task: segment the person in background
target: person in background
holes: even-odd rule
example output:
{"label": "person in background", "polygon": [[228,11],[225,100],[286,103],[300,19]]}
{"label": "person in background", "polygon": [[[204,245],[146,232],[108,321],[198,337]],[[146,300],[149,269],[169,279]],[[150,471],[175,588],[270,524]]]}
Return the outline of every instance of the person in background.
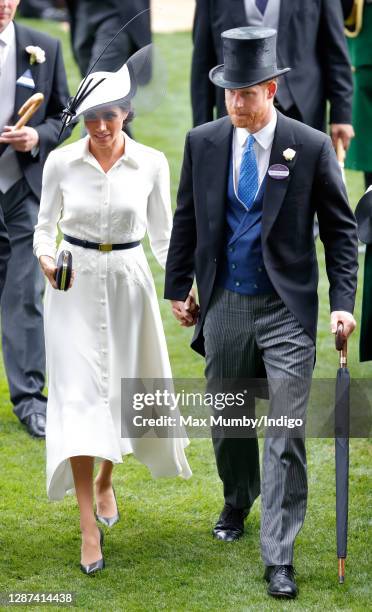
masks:
{"label": "person in background", "polygon": [[[43,165],[48,154],[58,143],[61,114],[67,103],[69,95],[60,42],[47,35],[13,22],[20,0],[0,0],[0,88],[1,94],[0,119],[0,203],[10,242],[11,250],[1,304],[1,323],[3,356],[14,412],[32,436],[45,437],[46,398],[42,393],[45,383],[45,359],[42,298],[44,290],[44,279],[32,254],[33,234],[38,215]],[[12,128],[18,118],[18,110],[29,97],[36,92],[44,94],[44,101],[25,127],[17,131]],[[69,130],[64,133],[64,139],[70,134]]]}
{"label": "person in background", "polygon": [[343,29],[343,20],[341,4],[339,0],[251,0],[197,0],[193,31],[193,48],[191,78],[191,95],[194,126],[213,120],[215,109],[219,118],[227,114],[223,92],[215,87],[208,79],[209,71],[217,64],[222,64],[221,31],[241,26],[264,26],[276,29],[278,33],[277,51],[279,61],[284,65],[292,65],[292,71],[282,78],[276,94],[276,104],[278,109],[289,117],[299,120],[319,130],[326,131],[326,101],[330,102],[330,130],[334,146],[341,137],[345,150],[354,134],[351,123],[352,93],[352,80],[350,64]]}
{"label": "person in background", "polygon": [[10,243],[7,229],[5,225],[3,212],[0,206],[0,304],[3,290],[5,283],[7,271],[7,266],[10,255]]}
{"label": "person in background", "polygon": [[356,136],[352,140],[346,156],[345,165],[348,169],[363,171],[365,179],[365,187],[372,185],[372,0],[355,0],[352,11],[347,20],[345,30],[351,59],[354,84],[353,110],[352,121]]}
{"label": "person in background", "polygon": [[362,312],[360,330],[360,341],[359,350],[361,362],[368,361],[372,361],[372,187],[370,187],[358,203],[355,213],[358,224],[358,233],[360,241],[366,244],[366,248],[364,266],[364,278],[362,304]]}
{"label": "person in background", "polygon": [[68,16],[63,0],[58,2],[58,1],[53,2],[50,0],[22,0],[22,4],[19,8],[19,13],[23,18],[46,19],[63,22],[68,21]]}
{"label": "person in background", "polygon": [[[104,48],[122,26],[142,11],[150,7],[150,0],[104,0],[65,0],[70,16],[72,49],[82,76],[86,74],[96,59],[101,53]],[[114,71],[120,68],[130,55],[151,42],[150,12],[148,11],[132,22],[124,31],[120,33],[104,54],[95,67],[95,70],[108,71]]]}

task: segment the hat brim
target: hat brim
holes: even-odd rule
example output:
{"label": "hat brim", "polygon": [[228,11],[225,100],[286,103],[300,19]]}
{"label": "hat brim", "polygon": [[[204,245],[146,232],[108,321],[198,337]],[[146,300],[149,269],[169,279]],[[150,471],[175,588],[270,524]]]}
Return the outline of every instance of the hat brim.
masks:
{"label": "hat brim", "polygon": [[241,82],[228,81],[224,79],[224,64],[217,66],[210,70],[209,75],[210,80],[217,86],[226,89],[241,89],[250,87],[270,80],[280,76],[290,71],[292,69],[288,67],[283,69],[279,69],[275,72],[271,74],[267,75],[263,78]]}
{"label": "hat brim", "polygon": [[355,215],[358,225],[357,229],[358,237],[360,241],[366,244],[372,244],[372,190],[365,193],[360,200],[355,210]]}

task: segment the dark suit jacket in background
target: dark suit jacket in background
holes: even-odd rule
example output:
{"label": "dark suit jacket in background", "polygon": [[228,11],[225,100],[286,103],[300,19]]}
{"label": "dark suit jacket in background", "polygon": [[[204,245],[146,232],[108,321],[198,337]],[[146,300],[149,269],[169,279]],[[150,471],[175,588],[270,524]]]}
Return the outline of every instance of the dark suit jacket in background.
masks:
{"label": "dark suit jacket in background", "polygon": [[[65,0],[70,15],[71,39],[74,55],[83,77],[91,65],[97,58],[101,49],[116,33],[121,27],[142,11],[150,7],[150,0]],[[103,70],[116,71],[128,58],[134,52],[151,42],[151,27],[150,12],[146,12],[131,23],[111,49],[111,58],[107,55],[112,65],[108,65],[104,60],[97,64],[97,70]],[[79,3],[87,5],[86,18],[83,24],[77,24]],[[96,53],[95,44],[95,39],[100,30],[102,30],[101,40]],[[105,28],[105,23],[110,20],[109,26]]]}
{"label": "dark suit jacket in background", "polygon": [[[278,120],[269,164],[287,164],[291,173],[286,180],[274,180],[268,176],[263,205],[262,228],[262,245],[264,262],[270,279],[276,291],[288,308],[293,313],[315,343],[316,338],[318,303],[317,291],[318,269],[313,233],[314,213],[318,214],[320,237],[325,247],[327,273],[329,278],[331,310],[353,311],[357,281],[358,261],[356,223],[349,205],[339,166],[329,136],[278,113]],[[196,275],[201,311],[191,346],[197,351],[204,354],[203,323],[215,284],[217,269],[223,256],[225,228],[227,182],[233,130],[230,118],[226,117],[193,129],[187,136],[176,209],[166,267],[165,299],[185,301]],[[292,162],[284,162],[283,151],[289,147],[297,152]]]}
{"label": "dark suit jacket in background", "polygon": [[[59,144],[58,137],[61,125],[60,117],[69,97],[69,93],[61,49],[59,41],[45,34],[15,23],[15,28],[17,55],[16,63],[17,79],[30,69],[35,85],[35,90],[16,84],[16,92],[13,125],[19,118],[17,114],[19,109],[30,96],[37,92],[43,93],[44,101],[29,121],[28,125],[35,128],[39,135],[39,154],[34,158],[30,152],[26,153],[16,152],[23,173],[31,189],[38,199],[40,198],[43,166],[48,154]],[[41,47],[45,52],[46,59],[44,63],[30,65],[30,56],[24,49],[30,45]],[[62,140],[68,137],[71,131],[69,129],[64,132]]]}
{"label": "dark suit jacket in background", "polygon": [[[279,67],[291,67],[292,71],[280,78],[285,78],[304,123],[321,130],[325,127],[326,100],[330,100],[330,123],[351,123],[352,91],[352,76],[343,28],[342,8],[340,0],[281,0],[280,16],[278,30],[277,51]],[[221,34],[224,30],[247,25],[244,0],[197,0],[193,32],[194,49],[192,59],[191,94],[194,126],[213,120],[213,108],[217,106],[217,116],[221,117],[226,114],[223,89],[214,87],[208,78],[209,70],[216,65],[223,63]]]}

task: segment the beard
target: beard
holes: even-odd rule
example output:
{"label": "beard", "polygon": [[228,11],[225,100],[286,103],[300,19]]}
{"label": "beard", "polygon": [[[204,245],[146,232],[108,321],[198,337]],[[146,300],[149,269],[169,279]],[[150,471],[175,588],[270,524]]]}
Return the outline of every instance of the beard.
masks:
{"label": "beard", "polygon": [[229,113],[231,121],[234,127],[245,128],[251,133],[257,131],[260,129],[266,118],[268,110],[267,109],[254,112],[236,113],[232,109]]}

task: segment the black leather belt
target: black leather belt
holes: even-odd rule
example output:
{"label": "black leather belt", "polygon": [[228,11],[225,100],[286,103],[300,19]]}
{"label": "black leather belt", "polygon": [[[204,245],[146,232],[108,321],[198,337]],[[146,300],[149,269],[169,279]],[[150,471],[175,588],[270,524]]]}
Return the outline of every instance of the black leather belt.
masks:
{"label": "black leather belt", "polygon": [[138,246],[142,243],[140,241],[136,241],[128,243],[105,244],[92,242],[73,237],[65,234],[63,234],[63,239],[68,242],[75,245],[80,246],[84,248],[94,249],[105,252],[109,252],[113,250],[119,250],[130,249]]}

